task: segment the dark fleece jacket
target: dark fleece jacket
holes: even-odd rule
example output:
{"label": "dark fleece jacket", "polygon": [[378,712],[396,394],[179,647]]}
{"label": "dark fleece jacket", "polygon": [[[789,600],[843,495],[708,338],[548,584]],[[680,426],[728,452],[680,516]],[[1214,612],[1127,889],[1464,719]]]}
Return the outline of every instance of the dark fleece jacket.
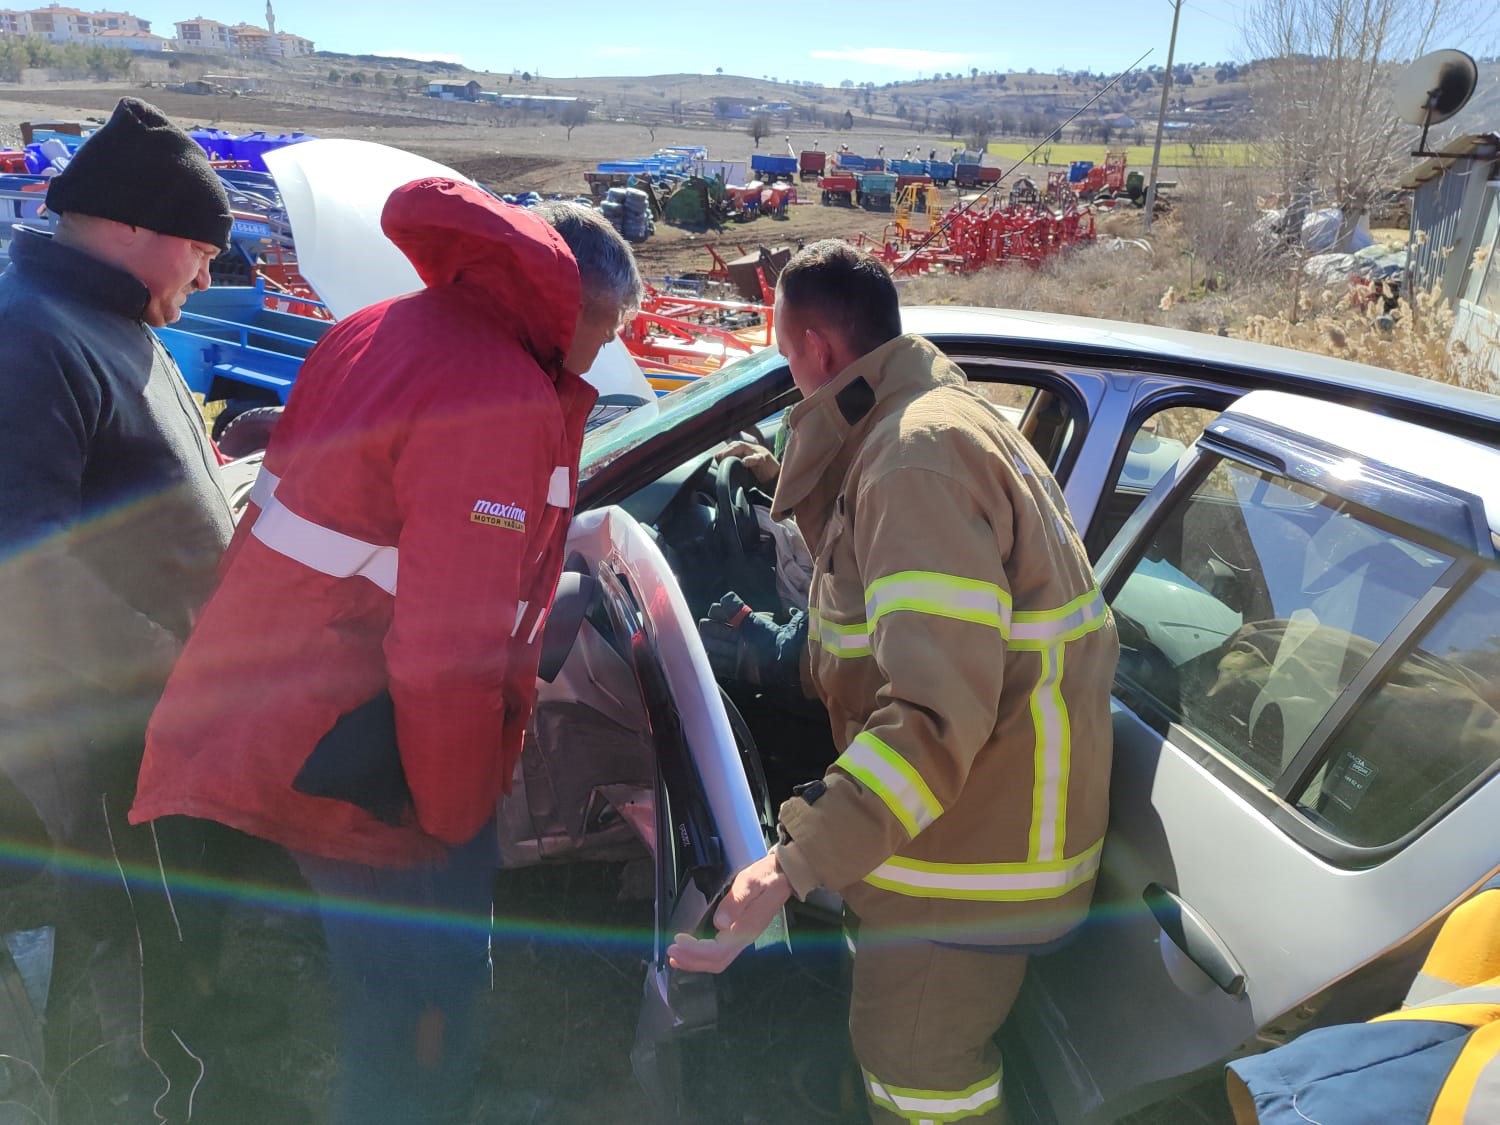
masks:
{"label": "dark fleece jacket", "polygon": [[11,245],[11,264],[0,278],[0,322],[5,328],[7,355],[0,367],[0,710],[10,731],[63,718],[71,729],[103,723],[124,735],[157,695],[197,609],[206,598],[233,527],[200,414],[171,356],[142,320],[149,291],[131,275],[35,232],[21,229]]}

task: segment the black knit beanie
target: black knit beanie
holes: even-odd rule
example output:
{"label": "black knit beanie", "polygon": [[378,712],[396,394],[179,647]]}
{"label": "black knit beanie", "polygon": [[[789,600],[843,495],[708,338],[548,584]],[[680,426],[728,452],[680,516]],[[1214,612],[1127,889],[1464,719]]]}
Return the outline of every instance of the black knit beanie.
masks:
{"label": "black knit beanie", "polygon": [[129,96],[120,100],[109,122],[87,139],[62,172],[51,180],[45,201],[49,211],[95,216],[181,238],[213,244],[227,250],[233,220],[228,196],[201,147],[153,106]]}

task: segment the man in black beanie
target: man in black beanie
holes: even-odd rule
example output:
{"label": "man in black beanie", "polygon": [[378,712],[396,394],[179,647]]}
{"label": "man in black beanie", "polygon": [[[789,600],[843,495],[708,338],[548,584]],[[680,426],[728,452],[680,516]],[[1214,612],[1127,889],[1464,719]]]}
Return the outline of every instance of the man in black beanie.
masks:
{"label": "man in black beanie", "polygon": [[125,822],[142,753],[146,721],[210,586],[233,527],[200,411],[167,351],[149,329],[176,322],[189,295],[210,285],[208,263],[227,246],[232,220],[228,198],[201,149],[151,105],[127,97],[49,186],[47,208],[60,216],[55,234],[20,228],[10,246],[10,265],[0,277],[0,316],[9,346],[0,377],[0,776],[30,801],[51,839],[62,908],[53,1006],[86,980],[101,1018],[107,1058],[117,1067],[92,1092],[97,1120],[155,1122],[153,1103],[175,1124],[205,1106],[216,1075],[192,1016],[209,995],[223,910],[172,885],[174,868],[213,873],[217,826],[181,818],[142,830]]}

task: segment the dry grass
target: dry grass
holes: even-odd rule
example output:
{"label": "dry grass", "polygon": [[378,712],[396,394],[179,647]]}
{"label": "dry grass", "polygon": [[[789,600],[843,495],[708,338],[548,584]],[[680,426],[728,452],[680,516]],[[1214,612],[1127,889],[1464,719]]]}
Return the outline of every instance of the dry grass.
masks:
{"label": "dry grass", "polygon": [[1048,260],[1038,267],[1005,266],[959,277],[931,276],[902,282],[902,301],[907,304],[966,304],[1068,314],[1226,334],[1251,313],[1271,311],[1280,296],[1276,280],[1247,271],[1237,276],[1220,264],[1206,277],[1203,257],[1189,239],[1182,216],[1175,212],[1156,221],[1149,239],[1141,237],[1141,213],[1134,209],[1100,217],[1096,242]]}
{"label": "dry grass", "polygon": [[1500,386],[1477,355],[1450,341],[1454,312],[1429,295],[1395,303],[1387,314],[1383,293],[1361,307],[1347,287],[1327,289],[1313,282],[1294,283],[1300,263],[1290,253],[1260,243],[1251,227],[1257,215],[1255,182],[1231,170],[1201,169],[1174,199],[1172,212],[1156,221],[1148,239],[1141,235],[1141,213],[1133,209],[1099,217],[1097,241],[1055,257],[1039,267],[1006,266],[960,277],[933,275],[900,283],[905,304],[964,304],[1087,316],[1211,333],[1333,356],[1470,388],[1500,393]]}
{"label": "dry grass", "polygon": [[1379,299],[1361,309],[1346,290],[1317,290],[1302,293],[1295,322],[1288,311],[1277,315],[1251,315],[1233,336],[1347,359],[1471,389],[1493,392],[1500,390],[1486,366],[1461,343],[1452,343],[1453,311],[1430,293],[1419,293],[1413,302],[1399,301],[1388,313]]}

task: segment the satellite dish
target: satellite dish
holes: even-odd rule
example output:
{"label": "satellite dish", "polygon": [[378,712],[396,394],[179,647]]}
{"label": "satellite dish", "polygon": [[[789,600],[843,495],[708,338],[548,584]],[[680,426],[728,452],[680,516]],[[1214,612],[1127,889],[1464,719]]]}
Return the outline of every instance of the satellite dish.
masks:
{"label": "satellite dish", "polygon": [[1427,131],[1430,126],[1449,119],[1461,110],[1469,100],[1478,83],[1478,69],[1474,59],[1465,52],[1454,49],[1443,49],[1429,53],[1409,64],[1396,84],[1394,98],[1397,115],[1404,122],[1422,127],[1423,132],[1417,155],[1435,155],[1425,152]]}

